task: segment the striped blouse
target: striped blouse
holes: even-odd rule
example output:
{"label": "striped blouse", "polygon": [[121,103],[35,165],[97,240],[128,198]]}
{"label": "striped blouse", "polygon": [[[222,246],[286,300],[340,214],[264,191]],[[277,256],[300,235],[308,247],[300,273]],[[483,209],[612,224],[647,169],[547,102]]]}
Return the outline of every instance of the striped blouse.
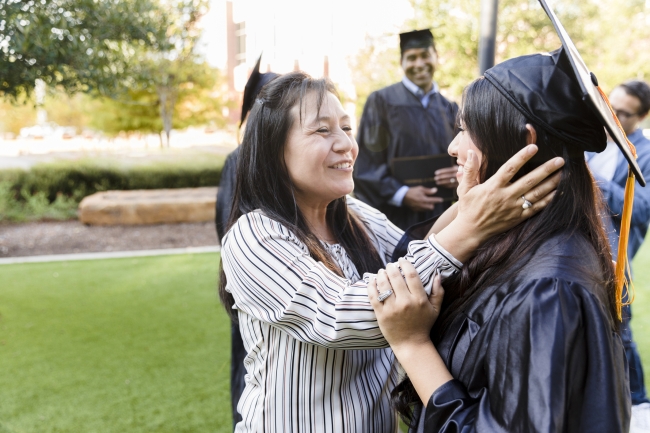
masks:
{"label": "striped blouse", "polygon": [[[244,418],[236,427],[236,432],[337,432],[396,432],[398,428],[396,413],[390,406],[390,392],[400,379],[395,358],[380,330],[367,296],[368,273],[362,279],[341,245],[324,244],[346,277],[340,277],[310,257],[307,247],[283,225],[256,211],[242,216],[225,236],[222,249],[222,258],[227,281],[227,289],[234,297],[244,344],[248,354],[244,362],[247,371],[246,386],[237,408]],[[384,263],[388,262],[403,232],[388,221],[385,215],[355,199],[347,197],[348,206],[361,220]],[[458,271],[462,265],[438,245],[432,235],[428,240],[411,242],[407,258],[414,264],[426,286],[431,286],[435,269],[439,269],[443,278]]]}

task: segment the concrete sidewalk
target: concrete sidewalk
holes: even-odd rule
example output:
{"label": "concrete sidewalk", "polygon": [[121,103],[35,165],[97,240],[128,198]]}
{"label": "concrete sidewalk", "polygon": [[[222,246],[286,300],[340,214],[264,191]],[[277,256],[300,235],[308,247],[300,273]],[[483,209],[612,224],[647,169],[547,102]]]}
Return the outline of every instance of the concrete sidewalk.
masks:
{"label": "concrete sidewalk", "polygon": [[203,247],[190,247],[184,248],[162,249],[142,250],[107,252],[49,255],[33,256],[0,258],[0,265],[24,263],[55,262],[60,261],[94,260],[118,258],[140,257],[168,255],[183,254],[190,254],[213,253],[220,252],[220,246],[207,246]]}

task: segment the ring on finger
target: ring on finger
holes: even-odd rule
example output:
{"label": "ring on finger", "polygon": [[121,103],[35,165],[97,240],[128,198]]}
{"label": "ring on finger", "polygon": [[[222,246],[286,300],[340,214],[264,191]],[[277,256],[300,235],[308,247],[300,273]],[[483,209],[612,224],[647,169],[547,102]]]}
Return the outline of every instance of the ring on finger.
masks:
{"label": "ring on finger", "polygon": [[521,197],[523,201],[522,208],[525,210],[531,207],[532,207],[532,203],[525,198],[526,197],[522,195]]}
{"label": "ring on finger", "polygon": [[391,289],[379,294],[377,299],[378,299],[379,302],[384,302],[385,300],[386,299],[393,294],[393,290]]}

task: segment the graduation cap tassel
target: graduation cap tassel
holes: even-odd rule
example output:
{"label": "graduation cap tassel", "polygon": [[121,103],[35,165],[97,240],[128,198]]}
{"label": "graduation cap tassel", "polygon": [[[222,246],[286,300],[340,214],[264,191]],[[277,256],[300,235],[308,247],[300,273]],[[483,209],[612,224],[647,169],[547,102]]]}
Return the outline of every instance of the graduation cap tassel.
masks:
{"label": "graduation cap tassel", "polygon": [[[623,209],[621,217],[621,224],[616,265],[615,273],[616,283],[616,303],[618,319],[622,321],[622,306],[632,304],[634,297],[631,288],[631,283],[627,278],[630,269],[627,251],[633,206],[635,182],[635,177],[631,169],[628,169],[628,175],[625,188]],[[617,125],[623,134],[634,158],[637,158],[635,146],[629,141],[605,93],[597,86],[599,92],[609,108]],[[623,291],[624,287],[628,291],[627,301],[623,304]]]}

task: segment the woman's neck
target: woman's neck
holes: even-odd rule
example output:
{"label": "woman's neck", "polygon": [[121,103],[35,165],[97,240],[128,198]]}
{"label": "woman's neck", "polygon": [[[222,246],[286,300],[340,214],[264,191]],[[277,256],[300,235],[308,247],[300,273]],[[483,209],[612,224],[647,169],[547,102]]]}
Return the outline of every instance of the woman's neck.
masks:
{"label": "woman's neck", "polygon": [[327,223],[327,204],[311,204],[298,202],[298,206],[305,219],[310,230],[317,238],[328,243],[336,243],[336,239]]}

